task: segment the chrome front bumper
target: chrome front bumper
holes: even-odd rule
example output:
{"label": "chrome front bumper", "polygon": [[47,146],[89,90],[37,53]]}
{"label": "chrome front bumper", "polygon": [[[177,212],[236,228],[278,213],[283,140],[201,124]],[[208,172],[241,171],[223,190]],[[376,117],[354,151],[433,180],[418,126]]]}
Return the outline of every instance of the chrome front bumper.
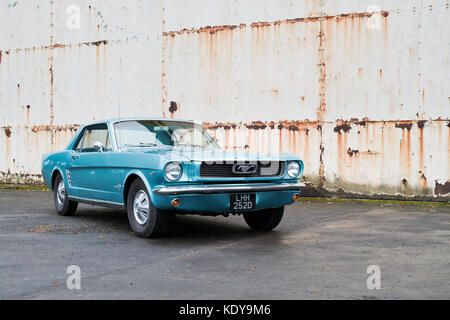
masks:
{"label": "chrome front bumper", "polygon": [[160,195],[170,195],[193,194],[203,194],[226,193],[235,193],[242,192],[249,193],[253,192],[276,191],[300,190],[306,186],[302,183],[280,183],[276,184],[272,183],[254,183],[246,184],[223,184],[201,185],[191,185],[177,186],[165,187],[153,190],[154,193]]}

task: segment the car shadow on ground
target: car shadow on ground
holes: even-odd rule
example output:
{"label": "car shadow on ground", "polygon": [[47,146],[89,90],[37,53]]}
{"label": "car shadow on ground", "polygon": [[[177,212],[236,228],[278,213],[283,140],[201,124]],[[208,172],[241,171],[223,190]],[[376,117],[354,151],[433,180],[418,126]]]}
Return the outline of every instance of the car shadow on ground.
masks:
{"label": "car shadow on ground", "polygon": [[[198,240],[209,240],[224,241],[248,238],[257,238],[262,235],[274,235],[278,232],[256,232],[251,230],[246,224],[242,216],[216,217],[193,215],[174,215],[170,217],[166,233],[160,239],[175,241],[186,242],[194,242]],[[89,225],[93,231],[104,233],[113,233],[122,232],[128,234],[133,237],[137,237],[132,232],[130,228],[126,211],[100,208],[83,207],[78,210],[75,216],[70,218],[72,223],[79,221],[79,223]]]}

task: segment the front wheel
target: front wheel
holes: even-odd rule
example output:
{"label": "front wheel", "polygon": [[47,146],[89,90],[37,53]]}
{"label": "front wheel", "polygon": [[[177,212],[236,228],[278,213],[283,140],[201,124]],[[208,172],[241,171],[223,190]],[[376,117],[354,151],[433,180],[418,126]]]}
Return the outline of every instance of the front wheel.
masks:
{"label": "front wheel", "polygon": [[65,184],[62,177],[59,173],[57,177],[56,177],[53,189],[54,193],[54,201],[56,210],[60,216],[73,216],[77,210],[78,204],[77,202],[69,200],[66,190]]}
{"label": "front wheel", "polygon": [[256,231],[267,231],[272,230],[278,226],[282,219],[284,212],[284,206],[279,208],[271,209],[266,209],[258,211],[250,212],[244,214],[244,218],[249,227]]}
{"label": "front wheel", "polygon": [[127,209],[128,217],[131,228],[136,235],[143,238],[152,238],[160,236],[165,232],[168,222],[168,214],[154,207],[152,203],[147,189],[144,183],[141,179],[136,179],[130,187],[127,198]]}

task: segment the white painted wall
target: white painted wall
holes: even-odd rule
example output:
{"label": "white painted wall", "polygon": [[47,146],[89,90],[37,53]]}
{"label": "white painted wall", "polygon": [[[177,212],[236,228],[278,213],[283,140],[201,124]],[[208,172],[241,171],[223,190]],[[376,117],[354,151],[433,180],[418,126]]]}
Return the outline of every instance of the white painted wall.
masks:
{"label": "white painted wall", "polygon": [[[331,191],[343,190],[350,193],[416,196],[444,196],[442,190],[450,175],[449,80],[449,4],[446,0],[380,1],[358,0],[341,1],[337,0],[255,0],[243,1],[221,0],[160,0],[156,1],[94,0],[6,0],[0,6],[0,49],[2,54],[0,68],[0,181],[39,182],[40,160],[43,153],[61,149],[79,125],[93,120],[116,117],[121,116],[162,116],[193,119],[203,122],[225,147],[295,153],[306,161],[306,179]],[[80,6],[81,30],[70,30],[66,27],[67,9],[72,3]],[[172,101],[177,103],[177,111],[171,114],[168,109]]]}

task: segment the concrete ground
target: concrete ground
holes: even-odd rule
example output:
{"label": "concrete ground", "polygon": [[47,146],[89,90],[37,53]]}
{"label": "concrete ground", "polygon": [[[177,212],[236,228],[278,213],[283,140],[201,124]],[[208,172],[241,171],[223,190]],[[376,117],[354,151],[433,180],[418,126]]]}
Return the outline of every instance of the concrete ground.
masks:
{"label": "concrete ground", "polygon": [[[139,239],[131,233],[125,212],[81,205],[76,217],[60,217],[54,212],[51,192],[0,191],[0,299],[96,299],[101,298],[124,299],[376,299],[450,299],[450,205],[438,206],[429,205],[305,200],[287,208],[283,222],[274,232],[256,233],[249,230],[242,217],[218,218],[190,216],[178,216],[170,222],[168,236],[155,240]],[[81,290],[70,290],[66,288],[67,268],[70,264],[81,267]],[[368,265],[379,265],[381,272],[381,290],[368,290],[366,282]]]}

